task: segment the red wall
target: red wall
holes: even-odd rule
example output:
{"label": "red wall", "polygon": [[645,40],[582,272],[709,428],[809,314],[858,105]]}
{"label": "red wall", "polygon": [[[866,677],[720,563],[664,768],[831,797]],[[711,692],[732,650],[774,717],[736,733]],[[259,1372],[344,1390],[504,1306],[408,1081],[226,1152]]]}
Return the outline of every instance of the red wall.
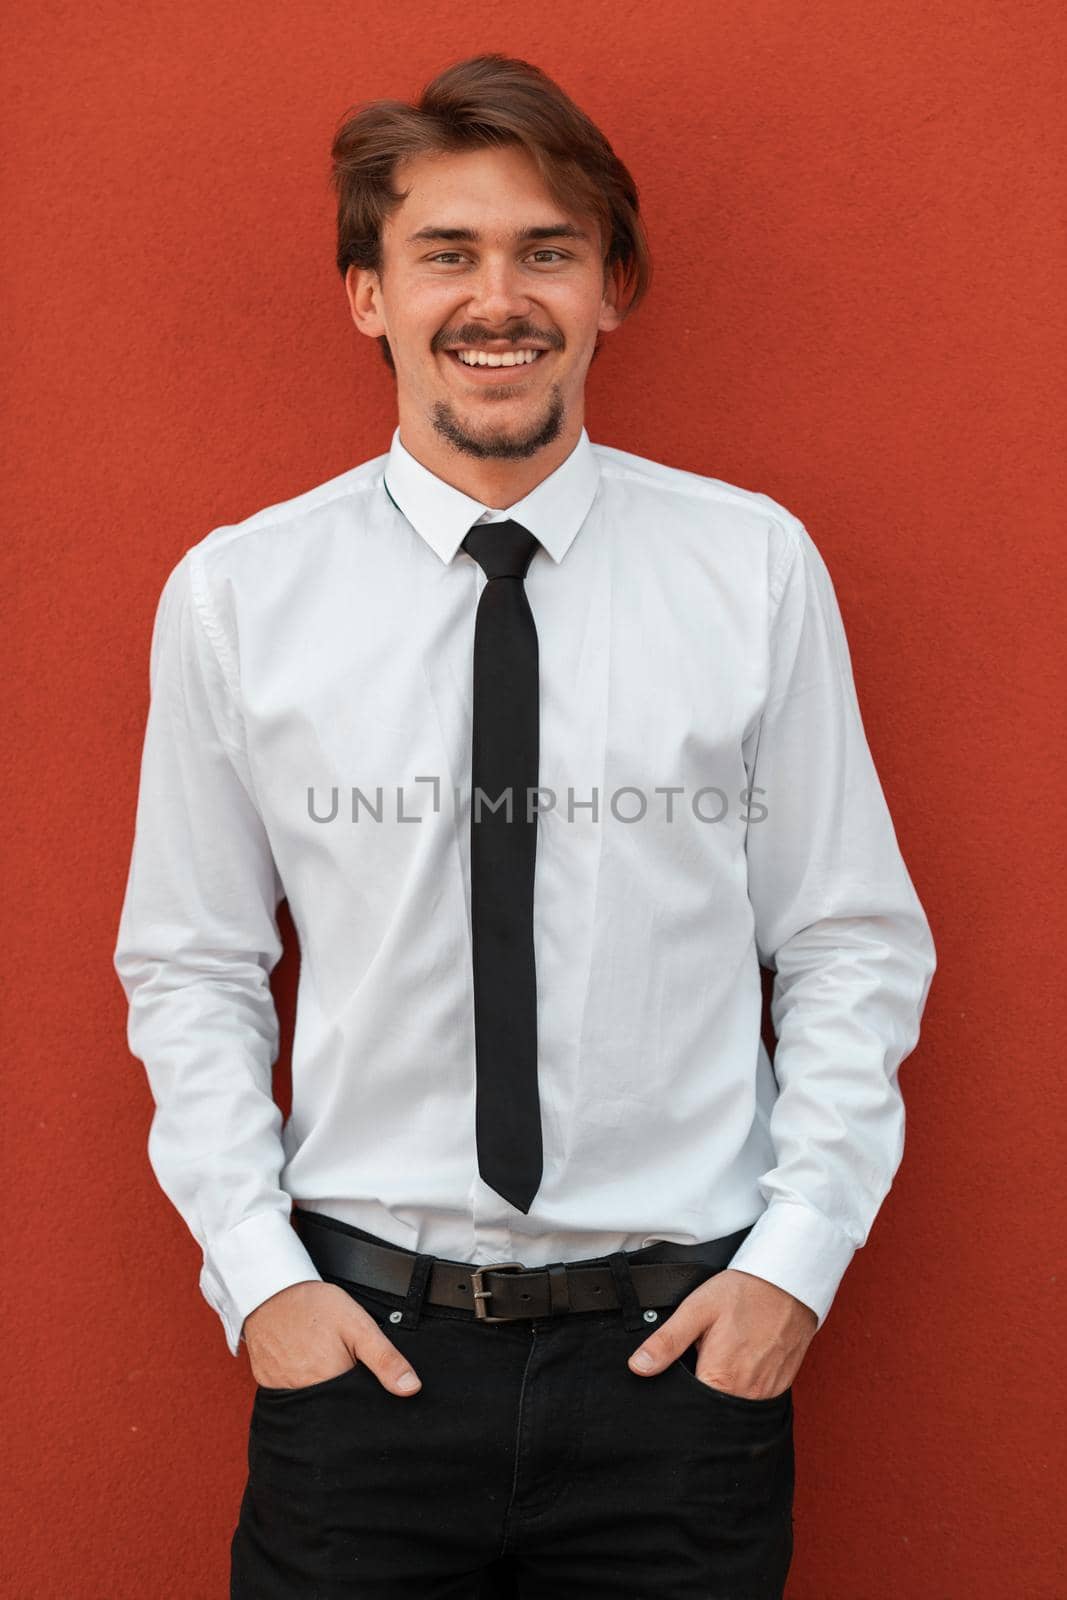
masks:
{"label": "red wall", "polygon": [[[1063,1213],[1059,957],[1064,949],[1054,647],[1062,628],[1064,330],[1054,295],[1059,121],[1053,83],[1063,8],[1036,0],[671,3],[407,6],[142,4],[21,4],[6,34],[4,272],[15,325],[3,546],[15,569],[4,585],[17,686],[8,720],[5,882],[10,993],[4,1123],[9,1217],[4,1441],[11,1520],[3,1551],[13,1598],[207,1600],[224,1595],[253,1385],[197,1291],[198,1252],[152,1179],[144,1151],[151,1097],[124,1040],[125,1005],[110,963],[131,840],[153,609],[168,569],[202,535],[387,449],[394,418],[391,381],[377,350],[351,326],[335,269],[327,163],[333,124],[353,100],[414,91],[443,64],[485,48],[527,56],[547,68],[604,127],[641,184],[657,269],[651,300],[605,345],[590,378],[587,420],[592,438],[774,495],[804,519],[836,578],[870,738],[907,862],[930,915],[940,959],[920,1047],[901,1072],[909,1110],[905,1164],[796,1382],[796,1552],[788,1600],[1052,1600],[1067,1593],[1049,1488],[1065,1469],[1053,1404],[1063,1359],[1051,1347]],[[290,1025],[295,964],[288,954],[276,988]]]}

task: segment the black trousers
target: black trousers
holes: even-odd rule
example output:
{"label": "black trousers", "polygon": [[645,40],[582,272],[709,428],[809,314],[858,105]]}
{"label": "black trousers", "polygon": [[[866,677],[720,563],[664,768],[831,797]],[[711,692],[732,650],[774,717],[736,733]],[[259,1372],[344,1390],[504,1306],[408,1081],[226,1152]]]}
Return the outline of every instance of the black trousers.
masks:
{"label": "black trousers", "polygon": [[[641,1379],[627,1368],[628,1357],[658,1325],[639,1307],[626,1272],[622,1273],[628,1303],[617,1309],[487,1325],[468,1311],[420,1303],[415,1327],[390,1320],[406,1303],[393,1294],[343,1284],[411,1362],[423,1383],[415,1397],[395,1397],[362,1362],[339,1376],[296,1390],[257,1389],[250,1418],[247,1481],[232,1544],[230,1600],[625,1600],[780,1600],[793,1553],[793,1393],[754,1401],[711,1388],[695,1377],[696,1345],[657,1376]],[[661,1259],[652,1245],[624,1259]]]}

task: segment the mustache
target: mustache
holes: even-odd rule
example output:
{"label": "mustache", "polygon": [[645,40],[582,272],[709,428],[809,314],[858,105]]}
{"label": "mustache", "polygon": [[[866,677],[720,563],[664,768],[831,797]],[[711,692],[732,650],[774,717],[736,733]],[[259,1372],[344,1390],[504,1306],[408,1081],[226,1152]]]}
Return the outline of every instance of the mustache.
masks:
{"label": "mustache", "polygon": [[490,334],[480,331],[465,335],[461,333],[446,336],[442,335],[437,345],[437,349],[452,349],[462,347],[477,348],[490,344],[508,343],[513,346],[524,344],[537,344],[549,349],[561,349],[562,341],[557,337],[536,329],[527,329],[508,333]]}

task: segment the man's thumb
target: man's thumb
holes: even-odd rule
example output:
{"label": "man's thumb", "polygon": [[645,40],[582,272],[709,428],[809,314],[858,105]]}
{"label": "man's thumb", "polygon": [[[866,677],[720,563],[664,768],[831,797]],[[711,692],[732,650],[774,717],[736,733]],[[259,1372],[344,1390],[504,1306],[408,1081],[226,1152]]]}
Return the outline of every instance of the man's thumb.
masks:
{"label": "man's thumb", "polygon": [[416,1393],[422,1384],[412,1369],[410,1361],[384,1334],[368,1313],[365,1321],[358,1318],[346,1332],[346,1339],[354,1356],[372,1370],[385,1388],[404,1395]]}
{"label": "man's thumb", "polygon": [[700,1331],[693,1319],[677,1311],[647,1340],[630,1356],[628,1363],[631,1369],[641,1375],[649,1375],[669,1365],[692,1343]]}

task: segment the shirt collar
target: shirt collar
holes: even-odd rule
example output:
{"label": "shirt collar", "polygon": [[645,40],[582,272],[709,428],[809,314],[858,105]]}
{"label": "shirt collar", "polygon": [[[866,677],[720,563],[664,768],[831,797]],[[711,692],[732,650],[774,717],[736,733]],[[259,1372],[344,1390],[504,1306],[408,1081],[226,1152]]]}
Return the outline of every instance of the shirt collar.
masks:
{"label": "shirt collar", "polygon": [[484,516],[493,521],[511,517],[532,532],[556,564],[561,561],[579,531],[593,503],[599,483],[599,466],[585,427],[569,456],[526,496],[501,512],[487,507],[435,475],[412,456],[401,441],[399,425],[394,432],[384,472],[384,487],[396,507],[444,563],[451,562],[469,529]]}

